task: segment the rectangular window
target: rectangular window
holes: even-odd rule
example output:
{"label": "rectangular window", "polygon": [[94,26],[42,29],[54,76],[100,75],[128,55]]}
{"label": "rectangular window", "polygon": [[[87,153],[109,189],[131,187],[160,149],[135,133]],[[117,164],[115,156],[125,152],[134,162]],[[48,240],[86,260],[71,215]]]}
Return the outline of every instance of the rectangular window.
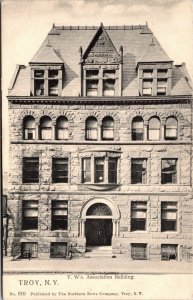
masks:
{"label": "rectangular window", "polygon": [[104,80],[103,81],[103,95],[106,96],[114,96],[115,94],[115,79],[106,79]]}
{"label": "rectangular window", "polygon": [[147,207],[147,203],[145,202],[132,202],[131,205],[131,231],[136,231],[141,230],[145,231],[146,229],[146,221]]}
{"label": "rectangular window", "polygon": [[161,184],[172,184],[177,183],[177,159],[162,159],[161,164]]}
{"label": "rectangular window", "polygon": [[143,77],[146,78],[152,78],[153,72],[153,70],[151,69],[149,70],[143,70]]}
{"label": "rectangular window", "polygon": [[23,183],[38,183],[39,181],[39,158],[35,157],[30,158],[24,157],[23,160]]}
{"label": "rectangular window", "polygon": [[68,158],[53,158],[52,163],[53,170],[52,175],[52,179],[53,183],[68,183]]}
{"label": "rectangular window", "polygon": [[178,256],[177,254],[178,245],[174,244],[162,244],[161,247],[161,260],[168,260],[166,261],[173,260],[177,260]]}
{"label": "rectangular window", "polygon": [[38,256],[38,243],[36,242],[22,242],[21,245],[21,257],[24,258],[37,258]]}
{"label": "rectangular window", "polygon": [[55,200],[57,201],[52,201],[52,220],[51,227],[52,225],[52,230],[67,230],[68,222],[68,202],[66,201],[61,201]]}
{"label": "rectangular window", "polygon": [[104,182],[104,158],[95,158],[95,181],[96,183],[100,183]]}
{"label": "rectangular window", "polygon": [[108,163],[108,180],[109,178],[108,182],[111,183],[117,183],[117,159],[115,158],[109,158]]}
{"label": "rectangular window", "polygon": [[22,229],[25,230],[37,230],[38,228],[38,201],[36,200],[26,200],[22,202]]}
{"label": "rectangular window", "polygon": [[146,251],[147,247],[147,244],[143,244],[137,243],[139,244],[135,243],[137,244],[131,244],[131,258],[134,260],[145,260],[147,259],[147,255]]}
{"label": "rectangular window", "polygon": [[153,81],[152,80],[144,79],[143,82],[143,95],[146,96],[151,96],[152,94],[152,85]]}
{"label": "rectangular window", "polygon": [[177,203],[175,202],[162,202],[161,207],[161,230],[162,232],[167,231],[176,231],[177,229]]}
{"label": "rectangular window", "polygon": [[34,82],[35,96],[40,96],[44,95],[44,80],[39,80],[35,79]]}
{"label": "rectangular window", "polygon": [[51,244],[50,253],[50,257],[53,258],[65,258],[67,255],[67,243],[59,242],[52,242]]}
{"label": "rectangular window", "polygon": [[37,78],[44,78],[44,70],[34,70],[34,77]]}
{"label": "rectangular window", "polygon": [[56,79],[52,79],[54,80],[49,80],[48,84],[49,88],[49,96],[58,96],[58,80]]}
{"label": "rectangular window", "polygon": [[166,77],[168,74],[168,70],[166,69],[158,69],[157,72],[157,76],[160,77]]}
{"label": "rectangular window", "polygon": [[157,82],[157,95],[166,95],[167,83],[167,79],[158,79]]}
{"label": "rectangular window", "polygon": [[134,184],[138,184],[140,183],[145,184],[147,181],[147,176],[146,172],[147,166],[147,160],[145,159],[132,159],[131,162],[131,183]]}
{"label": "rectangular window", "polygon": [[87,80],[86,83],[86,95],[89,96],[97,96],[98,94],[98,80]]}
{"label": "rectangular window", "polygon": [[24,139],[25,138],[27,140],[34,140],[35,138],[35,129],[25,129]]}
{"label": "rectangular window", "polygon": [[53,69],[49,69],[51,70],[48,70],[48,74],[49,78],[58,78],[58,70]]}
{"label": "rectangular window", "polygon": [[91,182],[91,158],[84,158],[82,161],[82,181],[83,183],[90,182]]}

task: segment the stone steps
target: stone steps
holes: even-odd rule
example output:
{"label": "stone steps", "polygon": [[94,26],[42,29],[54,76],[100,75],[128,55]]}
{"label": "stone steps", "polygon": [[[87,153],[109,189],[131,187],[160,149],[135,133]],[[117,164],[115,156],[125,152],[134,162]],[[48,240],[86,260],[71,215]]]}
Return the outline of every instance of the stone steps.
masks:
{"label": "stone steps", "polygon": [[87,247],[86,250],[85,256],[88,257],[112,257],[112,247],[110,246],[98,246],[94,247]]}

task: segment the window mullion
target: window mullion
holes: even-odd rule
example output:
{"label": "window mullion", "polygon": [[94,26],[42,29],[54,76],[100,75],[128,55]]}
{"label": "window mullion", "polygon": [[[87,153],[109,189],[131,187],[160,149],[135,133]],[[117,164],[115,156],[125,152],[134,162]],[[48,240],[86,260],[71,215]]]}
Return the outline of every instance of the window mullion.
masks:
{"label": "window mullion", "polygon": [[108,168],[109,158],[107,157],[105,157],[104,164],[104,182],[106,185],[109,181],[108,174]]}
{"label": "window mullion", "polygon": [[91,183],[94,183],[95,181],[95,160],[94,162],[95,159],[93,155],[91,158]]}
{"label": "window mullion", "polygon": [[48,69],[46,69],[44,75],[44,92],[45,96],[48,96]]}
{"label": "window mullion", "polygon": [[98,85],[98,96],[102,96],[103,94],[103,69],[99,69],[99,75],[98,73],[99,78]]}

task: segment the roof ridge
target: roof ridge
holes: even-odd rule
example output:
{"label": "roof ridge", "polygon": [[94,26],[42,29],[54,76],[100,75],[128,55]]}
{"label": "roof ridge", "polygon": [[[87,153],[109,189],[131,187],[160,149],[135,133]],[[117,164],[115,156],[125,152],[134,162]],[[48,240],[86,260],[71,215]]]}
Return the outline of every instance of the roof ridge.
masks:
{"label": "roof ridge", "polygon": [[[53,25],[52,29],[61,30],[96,30],[100,28],[100,26],[93,25],[89,26],[85,25],[70,26],[58,25],[53,24]],[[119,25],[103,26],[106,30],[110,30],[108,29],[115,30],[127,30],[140,29],[149,28],[147,24],[143,25],[139,24],[140,25]]]}

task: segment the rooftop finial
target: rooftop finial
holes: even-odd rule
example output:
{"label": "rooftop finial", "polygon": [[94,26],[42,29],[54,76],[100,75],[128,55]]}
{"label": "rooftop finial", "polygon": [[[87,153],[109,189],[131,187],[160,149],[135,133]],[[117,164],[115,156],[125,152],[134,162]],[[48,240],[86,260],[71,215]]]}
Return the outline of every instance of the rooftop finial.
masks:
{"label": "rooftop finial", "polygon": [[52,45],[50,43],[49,38],[47,41],[46,47],[52,47]]}
{"label": "rooftop finial", "polygon": [[150,44],[150,46],[155,46],[156,44],[154,38],[152,38],[152,40]]}
{"label": "rooftop finial", "polygon": [[55,28],[55,23],[53,23],[53,28]]}
{"label": "rooftop finial", "polygon": [[148,21],[146,21],[146,25],[148,28]]}
{"label": "rooftop finial", "polygon": [[83,52],[82,47],[81,45],[79,48],[80,56],[81,59],[82,57],[82,50]]}
{"label": "rooftop finial", "polygon": [[102,28],[103,24],[102,21],[100,25]]}

